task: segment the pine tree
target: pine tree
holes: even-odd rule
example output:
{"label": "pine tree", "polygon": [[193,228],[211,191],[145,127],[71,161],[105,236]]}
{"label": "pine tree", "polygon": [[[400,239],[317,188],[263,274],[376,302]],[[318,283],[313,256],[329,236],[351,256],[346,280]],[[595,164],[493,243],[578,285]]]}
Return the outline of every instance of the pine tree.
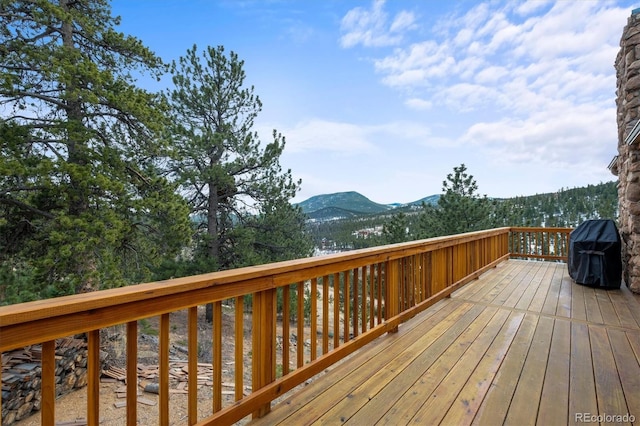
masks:
{"label": "pine tree", "polygon": [[383,225],[382,238],[384,244],[390,244],[410,241],[410,235],[408,232],[408,219],[406,214],[402,212],[397,213],[392,215],[391,219]]}
{"label": "pine tree", "polygon": [[448,174],[442,188],[444,194],[439,198],[437,208],[425,208],[419,221],[420,225],[420,237],[427,237],[456,234],[490,228],[492,221],[492,213],[491,204],[486,196],[481,197],[477,194],[478,186],[473,176],[467,173],[466,165],[462,164],[454,169],[453,173]]}
{"label": "pine tree", "polygon": [[293,181],[290,170],[282,171],[279,160],[285,146],[285,138],[274,130],[272,142],[262,144],[253,128],[254,122],[262,107],[259,97],[255,95],[253,86],[245,87],[244,62],[233,52],[226,53],[223,47],[207,47],[201,54],[195,46],[171,66],[174,86],[167,94],[173,115],[172,139],[178,154],[178,159],[173,166],[174,173],[188,199],[192,215],[201,218],[196,255],[207,259],[203,264],[210,270],[222,269],[306,256],[311,253],[311,241],[303,231],[304,218],[300,209],[289,203],[299,189],[300,182]]}
{"label": "pine tree", "polygon": [[21,260],[36,271],[37,282],[47,286],[47,292],[35,291],[41,295],[56,295],[119,285],[143,278],[151,265],[162,256],[173,256],[184,244],[188,236],[188,211],[172,185],[159,172],[159,158],[166,147],[156,136],[166,122],[160,98],[136,87],[131,73],[149,74],[158,77],[163,70],[161,61],[138,40],[115,31],[120,19],[112,16],[107,0],[12,1],[0,0],[0,109],[3,113],[0,123],[0,208],[5,219],[0,221],[0,262]]}

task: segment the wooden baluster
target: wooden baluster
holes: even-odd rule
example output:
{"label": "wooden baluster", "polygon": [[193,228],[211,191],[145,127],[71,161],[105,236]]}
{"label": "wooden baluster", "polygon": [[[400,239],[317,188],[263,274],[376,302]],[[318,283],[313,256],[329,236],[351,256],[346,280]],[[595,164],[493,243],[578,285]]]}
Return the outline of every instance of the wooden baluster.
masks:
{"label": "wooden baluster", "polygon": [[42,401],[41,410],[41,425],[48,426],[54,426],[55,422],[55,401],[56,397],[55,376],[56,365],[55,354],[55,340],[42,342],[42,350],[41,395]]}
{"label": "wooden baluster", "polygon": [[283,306],[282,325],[282,372],[283,376],[287,375],[290,371],[290,360],[289,356],[290,348],[290,286],[286,284],[282,289]]}
{"label": "wooden baluster", "polygon": [[318,280],[314,277],[311,281],[311,290],[310,294],[311,300],[310,336],[310,356],[311,362],[317,358],[317,303],[318,295],[317,290]]}
{"label": "wooden baluster", "polygon": [[[385,304],[386,308],[386,319],[390,319],[399,313],[399,303],[400,293],[398,276],[399,274],[399,260],[387,261],[385,268],[386,293],[387,299]],[[398,327],[395,327],[389,331],[393,333],[398,331]]]}
{"label": "wooden baluster", "polygon": [[353,331],[353,338],[357,337],[359,333],[358,325],[359,313],[359,287],[360,283],[359,276],[360,269],[356,267],[353,271],[353,294],[352,298],[353,314],[353,318],[352,316],[353,323],[352,327]]}
{"label": "wooden baluster", "polygon": [[240,296],[235,298],[235,370],[235,401],[239,401],[243,398],[244,382],[244,355],[243,351],[244,343],[244,296]]}
{"label": "wooden baluster", "polygon": [[398,260],[399,274],[399,302],[399,306],[398,313],[401,312],[407,308],[408,292],[407,273],[406,275],[407,266],[407,262],[406,258],[402,258]]}
{"label": "wooden baluster", "polygon": [[369,289],[368,293],[369,295],[368,299],[369,307],[369,327],[370,329],[374,328],[375,324],[374,325],[375,317],[375,312],[374,308],[376,303],[375,302],[375,265],[369,265],[368,268],[369,271],[368,276],[368,285]]}
{"label": "wooden baluster", "polygon": [[197,403],[198,393],[197,387],[198,385],[197,375],[198,371],[198,306],[193,306],[188,309],[188,314],[187,318],[188,324],[188,383],[188,392],[187,396],[188,424],[191,425],[197,423],[198,417]]}
{"label": "wooden baluster", "polygon": [[382,323],[383,298],[382,285],[382,264],[378,263],[376,266],[376,272],[377,294],[377,319],[378,325]]}
{"label": "wooden baluster", "polygon": [[[252,387],[254,392],[267,385],[275,380],[275,345],[276,293],[275,289],[270,289],[253,294],[253,317],[252,354],[253,358],[252,373]],[[253,418],[262,417],[270,411],[270,403],[266,403],[258,408],[253,413]],[[298,344],[304,343],[299,341]]]}
{"label": "wooden baluster", "polygon": [[213,305],[213,350],[212,354],[213,358],[213,389],[214,393],[213,398],[213,413],[219,412],[222,408],[222,301],[215,301]]}
{"label": "wooden baluster", "polygon": [[333,327],[334,341],[333,345],[334,349],[340,346],[340,331],[339,327],[340,309],[340,273],[334,273],[333,276]]}
{"label": "wooden baluster", "polygon": [[127,404],[126,408],[127,412],[127,425],[132,426],[137,425],[137,400],[138,386],[137,363],[138,354],[137,353],[138,344],[137,337],[137,321],[129,321],[126,328],[127,337],[126,352],[127,350],[126,373],[126,377],[127,381],[126,386],[127,391],[126,394]]}
{"label": "wooden baluster", "polygon": [[87,424],[93,426],[99,424],[99,404],[100,376],[101,372],[100,365],[100,330],[93,330],[87,333],[88,337],[88,348],[87,371],[88,376],[87,393]]}
{"label": "wooden baluster", "polygon": [[297,307],[297,339],[296,343],[297,353],[297,368],[303,367],[304,363],[304,325],[305,321],[304,314],[304,283],[300,281],[297,285],[297,300],[298,298]]}
{"label": "wooden baluster", "polygon": [[329,332],[328,328],[329,320],[329,278],[328,276],[324,276],[322,280],[323,304],[322,332],[323,354],[328,353],[329,349],[329,339]]}
{"label": "wooden baluster", "polygon": [[351,298],[350,294],[351,278],[351,271],[344,271],[344,287],[343,291],[344,295],[344,337],[343,339],[346,344],[350,339],[350,324]]}
{"label": "wooden baluster", "polygon": [[367,289],[368,279],[368,266],[364,266],[361,268],[362,272],[362,298],[361,321],[361,330],[362,334],[366,333],[367,329],[367,314],[368,310],[367,308],[368,294]]}
{"label": "wooden baluster", "polygon": [[159,422],[161,426],[169,426],[169,343],[169,319],[170,315],[167,313],[160,316],[160,332],[159,339],[160,343],[159,366]]}

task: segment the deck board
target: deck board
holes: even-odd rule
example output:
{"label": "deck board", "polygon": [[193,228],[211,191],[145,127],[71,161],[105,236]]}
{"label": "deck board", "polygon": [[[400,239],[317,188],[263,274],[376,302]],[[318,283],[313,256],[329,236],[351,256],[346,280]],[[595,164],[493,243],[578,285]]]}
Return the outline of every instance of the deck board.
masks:
{"label": "deck board", "polygon": [[519,424],[560,425],[580,423],[578,413],[640,416],[640,298],[626,290],[601,290],[576,284],[568,277],[566,264],[510,260],[500,265],[401,326],[398,332],[381,337],[302,389],[275,406],[266,417],[253,420],[252,424],[410,424],[474,425]]}
{"label": "deck board", "polygon": [[554,361],[547,364],[543,387],[536,422],[542,425],[551,425],[560,420],[563,423],[567,421],[569,408],[569,398],[571,342],[571,322],[560,319],[556,319],[554,323],[552,339],[549,354],[549,360]]}

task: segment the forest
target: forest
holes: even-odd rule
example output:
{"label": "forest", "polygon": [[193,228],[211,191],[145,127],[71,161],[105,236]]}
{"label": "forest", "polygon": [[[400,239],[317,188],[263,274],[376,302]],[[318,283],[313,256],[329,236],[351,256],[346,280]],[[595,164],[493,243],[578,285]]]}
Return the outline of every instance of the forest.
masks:
{"label": "forest", "polygon": [[[348,250],[475,230],[506,226],[519,226],[574,227],[585,220],[603,218],[616,220],[618,216],[618,205],[617,182],[613,181],[605,183],[576,188],[562,188],[554,193],[539,194],[502,199],[492,199],[478,196],[476,186],[469,197],[478,208],[470,208],[461,204],[438,204],[434,206],[424,205],[420,207],[409,206],[378,214],[364,215],[353,218],[328,221],[311,221],[307,223],[307,228],[317,248],[332,251]],[[464,223],[468,214],[474,214],[477,209],[480,213],[472,223]],[[443,227],[433,222],[438,220],[444,222]],[[445,208],[447,214],[437,214]],[[460,228],[456,228],[455,223],[464,225]],[[367,230],[372,232],[361,232]]]}

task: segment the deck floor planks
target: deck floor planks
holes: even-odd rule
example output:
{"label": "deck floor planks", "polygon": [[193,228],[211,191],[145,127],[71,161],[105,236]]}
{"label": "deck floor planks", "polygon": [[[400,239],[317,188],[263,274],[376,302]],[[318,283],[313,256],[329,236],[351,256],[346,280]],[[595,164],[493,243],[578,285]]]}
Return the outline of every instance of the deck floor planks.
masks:
{"label": "deck floor planks", "polygon": [[513,340],[524,318],[525,313],[517,312],[512,312],[503,327],[499,331],[491,345],[475,369],[458,395],[455,401],[450,407],[448,412],[442,420],[443,424],[466,425],[471,424],[496,374],[503,362]]}
{"label": "deck floor planks", "polygon": [[[530,291],[530,289],[535,290],[542,280],[549,264],[548,262],[536,262],[538,268],[532,268],[522,279],[511,294],[501,305],[505,307],[514,307],[518,304],[520,300],[527,292],[531,293],[531,297],[533,297],[534,291]],[[524,285],[525,281],[529,281],[529,284]]]}
{"label": "deck floor planks", "polygon": [[629,328],[638,328],[639,325],[634,316],[629,303],[634,303],[625,296],[623,291],[609,291],[609,296],[617,315],[621,326]]}
{"label": "deck floor planks", "polygon": [[[423,351],[403,371],[403,375],[396,375],[384,388],[369,398],[370,406],[366,411],[358,411],[362,406],[358,405],[355,413],[352,406],[346,413],[341,413],[340,418],[347,420],[352,424],[370,423],[383,417],[391,406],[412,386],[443,354],[451,345],[468,327],[482,311],[482,307],[476,306],[455,324],[435,342]],[[326,418],[331,418],[332,413],[328,412]],[[349,417],[349,412],[354,415]]]}
{"label": "deck floor planks", "polygon": [[510,314],[505,310],[499,310],[465,352],[428,398],[425,403],[417,412],[411,420],[414,424],[438,424],[451,406],[467,381],[477,367],[479,362],[489,349],[497,335],[502,329]]}
{"label": "deck floor planks", "polygon": [[542,390],[553,330],[554,319],[546,317],[541,317],[538,323],[529,352],[528,354],[505,420],[506,424],[520,425],[535,424],[537,410]]}
{"label": "deck floor planks", "polygon": [[496,375],[484,400],[474,419],[472,424],[477,425],[494,425],[503,424],[505,418],[516,387],[538,323],[539,316],[527,312],[499,370]]}
{"label": "deck floor planks", "polygon": [[[609,329],[608,333],[620,380],[624,393],[628,409],[628,413],[640,413],[640,366],[627,336],[632,332],[625,332],[621,330]],[[638,336],[637,332],[633,335]]]}
{"label": "deck floor planks", "polygon": [[[598,326],[589,326],[589,331],[594,369],[594,374],[599,412],[609,414],[625,414],[629,412],[627,406],[615,361],[609,341],[606,328]],[[614,424],[607,422],[601,422],[601,424]]]}
{"label": "deck floor planks", "polygon": [[545,299],[544,303],[540,312],[552,315],[556,314],[562,281],[563,274],[564,272],[564,268],[558,268],[554,268],[554,273],[549,290]]}
{"label": "deck floor planks", "polygon": [[572,289],[571,314],[572,319],[587,321],[586,305],[585,302],[584,286],[579,285],[575,284]]}
{"label": "deck floor planks", "polygon": [[[439,309],[432,313],[428,310],[417,316],[410,327],[401,326],[399,332],[392,335],[390,339],[377,339],[368,346],[375,346],[369,351],[358,351],[350,361],[348,365],[344,363],[338,366],[333,370],[331,375],[327,375],[322,387],[307,386],[303,390],[276,406],[264,424],[276,424],[285,420],[289,422],[298,418],[320,417],[331,407],[338,401],[370,376],[369,370],[377,371],[379,364],[387,359],[401,354],[415,339],[411,332],[421,325],[430,329],[437,326],[453,312],[466,310],[472,305],[464,304],[439,303],[435,306]],[[377,363],[375,367],[368,367],[371,362]],[[358,369],[353,369],[349,365],[357,365]],[[259,423],[267,418],[255,420]]]}
{"label": "deck floor planks", "polygon": [[495,286],[500,286],[502,282],[505,285],[512,280],[519,270],[517,262],[510,262],[506,264],[504,263],[499,264],[491,271],[495,276],[495,280],[492,284],[486,280],[476,280],[456,291],[456,296],[460,298],[478,301],[482,299],[487,293],[493,290]]}
{"label": "deck floor planks", "polygon": [[541,312],[543,308],[546,299],[551,287],[553,280],[554,275],[555,277],[557,267],[553,267],[555,268],[550,268],[550,276],[539,285],[532,300],[527,309],[528,311],[535,312]]}
{"label": "deck floor planks", "polygon": [[470,300],[486,303],[493,303],[494,299],[506,288],[512,285],[514,280],[520,280],[523,274],[525,274],[521,268],[515,267],[512,273],[502,277],[501,279],[493,283],[483,280],[484,286],[484,292],[475,294]]}
{"label": "deck floor planks", "polygon": [[[481,425],[508,424],[578,424],[575,413],[640,415],[640,298],[626,290],[602,290],[573,283],[568,276],[565,264],[519,261],[501,264],[401,327],[399,332],[378,339],[273,409],[272,413],[252,423],[261,424],[336,424],[346,422],[350,424],[472,424]],[[438,322],[443,322],[442,328],[418,344],[414,344],[438,326]],[[474,304],[454,322],[458,307]],[[376,354],[360,358],[360,353],[370,350]],[[439,313],[420,318],[433,309]]]}
{"label": "deck floor planks", "polygon": [[553,333],[547,366],[537,418],[537,423],[543,425],[566,424],[568,418],[569,406],[569,389],[571,349],[570,343],[571,335],[571,324],[569,320],[556,319],[554,324]]}
{"label": "deck floor planks", "polygon": [[[637,308],[640,304],[640,295],[632,293],[625,285],[622,285],[620,293],[624,296],[626,300],[629,305]],[[631,309],[631,313],[639,326],[640,326],[640,309]]]}
{"label": "deck floor planks", "polygon": [[571,317],[572,297],[573,283],[571,279],[568,274],[568,270],[564,269],[562,272],[560,293],[558,298],[558,302],[556,310],[556,316],[569,318]]}
{"label": "deck floor planks", "polygon": [[[402,382],[406,381],[406,377],[418,377],[425,365],[430,365],[442,354],[455,338],[465,330],[477,317],[482,311],[476,307],[469,309],[462,306],[422,336],[415,336],[414,342],[400,354],[391,359],[385,358],[378,358],[379,366],[374,375],[367,373],[367,379],[356,388],[349,392],[347,398],[337,401],[329,401],[329,405],[321,401],[315,401],[313,405],[320,405],[326,408],[325,413],[317,419],[322,423],[326,420],[334,420],[339,419],[343,422],[351,418],[363,406],[375,398],[381,400],[379,406],[388,406],[389,402],[380,391],[389,386],[399,378]],[[352,382],[351,377],[343,380],[348,383]],[[391,392],[391,397],[398,394]],[[307,412],[305,418],[308,419]]]}
{"label": "deck floor planks", "polygon": [[378,423],[395,425],[400,423],[404,424],[408,423],[454,366],[481,333],[485,327],[498,312],[498,308],[486,307],[478,317],[447,349],[421,376],[412,378],[413,383],[396,403],[392,405]]}
{"label": "deck floor planks", "polygon": [[[521,298],[515,306],[515,308],[523,310],[527,310],[533,301],[539,288],[545,283],[550,281],[553,276],[555,268],[553,268],[551,262],[541,262],[545,265],[534,278],[529,285],[525,288]],[[543,275],[540,277],[540,271],[543,271]]]}
{"label": "deck floor planks", "polygon": [[588,328],[587,324],[573,322],[571,325],[571,357],[570,378],[569,401],[569,424],[580,424],[572,413],[597,413],[598,408],[597,403],[591,351]]}
{"label": "deck floor planks", "polygon": [[493,300],[487,301],[492,304],[503,306],[514,293],[519,297],[521,294],[521,289],[525,288],[530,282],[536,271],[540,269],[542,262],[530,262],[532,265],[526,268],[523,268],[519,274],[507,285],[502,290]]}
{"label": "deck floor planks", "polygon": [[599,324],[603,324],[603,319],[597,297],[596,296],[596,289],[590,287],[586,287],[582,286],[584,287],[583,291],[584,295],[587,321]]}
{"label": "deck floor planks", "polygon": [[620,326],[620,321],[618,315],[610,299],[609,295],[609,291],[596,291],[596,299],[598,303],[602,317],[603,323],[609,325],[613,325]]}

